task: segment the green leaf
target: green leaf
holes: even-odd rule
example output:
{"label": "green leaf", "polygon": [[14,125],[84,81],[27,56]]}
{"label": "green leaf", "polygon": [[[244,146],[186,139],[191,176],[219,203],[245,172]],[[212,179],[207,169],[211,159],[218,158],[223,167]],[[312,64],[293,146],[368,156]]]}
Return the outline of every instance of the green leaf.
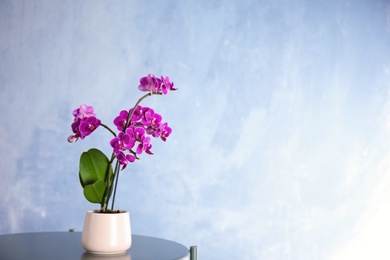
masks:
{"label": "green leaf", "polygon": [[110,174],[113,174],[112,168],[110,167],[109,160],[106,155],[97,149],[94,148],[82,153],[80,157],[79,172],[80,182],[83,187],[90,184],[94,184],[96,181],[100,180],[104,182],[106,178],[106,173],[109,166],[110,168]]}
{"label": "green leaf", "polygon": [[87,200],[92,203],[101,203],[102,200],[105,192],[106,186],[104,181],[100,180],[99,180],[95,182],[95,183],[87,185],[84,188],[84,195]]}

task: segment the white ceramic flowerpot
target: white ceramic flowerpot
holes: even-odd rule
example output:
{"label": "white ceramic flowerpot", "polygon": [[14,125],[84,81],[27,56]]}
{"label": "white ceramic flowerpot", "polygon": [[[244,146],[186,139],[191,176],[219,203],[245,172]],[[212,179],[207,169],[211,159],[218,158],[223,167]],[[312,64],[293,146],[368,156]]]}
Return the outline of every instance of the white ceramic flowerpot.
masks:
{"label": "white ceramic flowerpot", "polygon": [[131,246],[132,241],[130,221],[130,216],[128,211],[121,211],[118,213],[99,213],[97,210],[93,211],[91,210],[86,212],[82,236],[82,246],[87,252],[95,254],[124,254]]}

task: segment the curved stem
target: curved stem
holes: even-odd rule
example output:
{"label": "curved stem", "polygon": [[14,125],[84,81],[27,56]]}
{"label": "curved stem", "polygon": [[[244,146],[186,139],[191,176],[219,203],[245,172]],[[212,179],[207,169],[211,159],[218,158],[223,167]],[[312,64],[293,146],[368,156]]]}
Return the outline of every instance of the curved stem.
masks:
{"label": "curved stem", "polygon": [[111,130],[108,126],[102,123],[100,123],[101,126],[105,128],[113,135],[114,135],[115,138],[116,136],[115,132]]}
{"label": "curved stem", "polygon": [[146,98],[155,94],[160,95],[162,95],[162,93],[156,93],[150,92],[146,94],[139,99],[133,108],[131,112],[132,113],[128,113],[128,118],[127,116],[126,124],[123,130],[124,133],[128,127],[129,127],[131,119],[135,111],[135,110],[140,103]]}
{"label": "curved stem", "polygon": [[[113,179],[114,179],[112,185],[110,182],[110,174],[108,170],[107,183],[107,192],[109,193],[106,193],[104,199],[105,203],[104,204],[105,210],[107,210],[111,192],[113,192],[112,202],[111,206],[111,210],[113,210],[114,206],[117,187],[119,176],[119,161],[117,160],[116,162]],[[125,126],[123,130],[124,133],[129,126],[130,126],[131,120],[132,117],[138,105],[146,98],[155,94],[162,95],[162,93],[155,93],[149,92],[140,98],[136,103],[130,113],[130,111],[129,111]],[[100,124],[108,130],[115,136],[117,136],[115,134],[110,128],[103,124]],[[114,152],[110,161],[110,165],[113,161],[115,157],[115,156]],[[129,150],[132,152],[136,155],[133,151]]]}

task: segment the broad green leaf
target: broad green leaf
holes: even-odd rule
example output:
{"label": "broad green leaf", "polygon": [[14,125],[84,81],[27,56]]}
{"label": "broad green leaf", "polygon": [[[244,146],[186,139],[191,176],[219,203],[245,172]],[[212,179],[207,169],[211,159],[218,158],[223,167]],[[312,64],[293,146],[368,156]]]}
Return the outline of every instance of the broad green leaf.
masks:
{"label": "broad green leaf", "polygon": [[109,166],[111,175],[113,173],[112,169],[109,164],[109,160],[106,155],[99,150],[94,148],[82,153],[80,157],[79,172],[80,182],[83,187],[87,185],[95,183],[98,180],[105,181],[106,177],[106,172]]}
{"label": "broad green leaf", "polygon": [[106,187],[105,182],[101,180],[97,180],[95,183],[87,185],[84,188],[84,195],[87,200],[92,203],[101,203]]}

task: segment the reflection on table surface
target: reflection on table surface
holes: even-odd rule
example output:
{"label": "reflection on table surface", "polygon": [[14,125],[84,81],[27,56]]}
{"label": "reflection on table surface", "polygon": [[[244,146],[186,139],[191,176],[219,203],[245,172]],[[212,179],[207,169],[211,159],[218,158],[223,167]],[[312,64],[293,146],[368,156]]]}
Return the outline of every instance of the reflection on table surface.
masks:
{"label": "reflection on table surface", "polygon": [[158,259],[160,260],[185,259],[189,259],[189,249],[185,246],[176,242],[164,239],[139,235],[132,235],[132,246],[125,254],[113,255],[98,255],[89,253],[84,250],[81,245],[81,232],[44,232],[40,233],[24,233],[0,235],[0,259],[15,260],[23,259],[40,260],[50,259],[63,260],[93,260],[102,259],[125,260]]}

